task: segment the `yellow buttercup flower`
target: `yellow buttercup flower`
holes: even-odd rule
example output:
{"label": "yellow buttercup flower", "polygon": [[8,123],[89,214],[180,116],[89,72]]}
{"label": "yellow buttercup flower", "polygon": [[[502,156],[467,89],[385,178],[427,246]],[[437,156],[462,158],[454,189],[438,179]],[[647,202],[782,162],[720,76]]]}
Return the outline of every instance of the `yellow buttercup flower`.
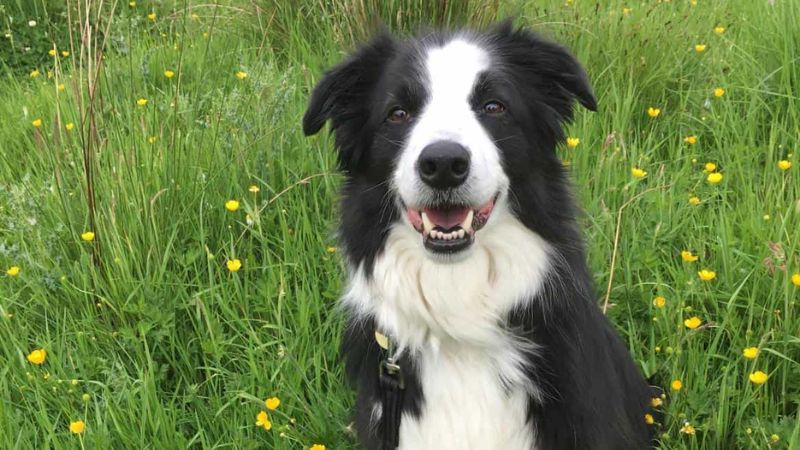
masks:
{"label": "yellow buttercup flower", "polygon": [[74,123],[70,122],[65,124],[65,129],[68,131],[70,131],[74,129]]}
{"label": "yellow buttercup flower", "polygon": [[137,2],[135,1],[130,1],[129,3],[129,7],[134,8],[132,7],[136,7]]}
{"label": "yellow buttercup flower", "polygon": [[157,143],[158,137],[156,136],[151,136],[147,138],[149,144],[154,144],[156,141]]}
{"label": "yellow buttercup flower", "polygon": [[717,165],[715,163],[711,162],[707,162],[704,166],[704,170],[707,172],[713,172],[717,169]]}
{"label": "yellow buttercup flower", "polygon": [[707,179],[708,182],[715,185],[720,183],[721,182],[723,178],[723,174],[718,172],[716,172],[708,174]]}
{"label": "yellow buttercup flower", "polygon": [[653,305],[657,308],[664,308],[666,304],[666,298],[662,296],[658,296],[653,299]]}
{"label": "yellow buttercup flower", "polygon": [[174,77],[175,73],[174,71],[170,70],[166,70],[164,71],[164,75],[166,78],[170,78]]}
{"label": "yellow buttercup flower", "polygon": [[154,21],[156,20],[157,16],[155,12],[152,12],[148,14],[147,17],[149,20]]}
{"label": "yellow buttercup flower", "polygon": [[695,51],[698,53],[703,53],[707,48],[706,44],[696,44],[694,47]]}
{"label": "yellow buttercup flower", "polygon": [[716,35],[721,35],[725,33],[726,29],[726,28],[722,26],[718,26],[714,28],[714,33],[718,34]]}
{"label": "yellow buttercup flower", "polygon": [[326,450],[326,446],[321,444],[315,444],[311,446],[309,450]]}
{"label": "yellow buttercup flower", "polygon": [[647,425],[650,425],[654,424],[654,419],[652,415],[648,413],[647,412],[644,416],[644,420]]}
{"label": "yellow buttercup flower", "polygon": [[748,347],[743,349],[742,354],[746,359],[755,359],[758,355],[760,353],[758,348],[756,347]]}
{"label": "yellow buttercup flower", "polygon": [[648,117],[655,118],[659,116],[661,112],[661,108],[649,107],[647,110]]}
{"label": "yellow buttercup flower", "polygon": [[246,72],[242,71],[237,71],[236,73],[235,71],[235,76],[240,80],[244,80],[248,75]]}
{"label": "yellow buttercup flower", "polygon": [[696,430],[689,422],[685,422],[684,424],[679,431],[681,433],[689,435],[695,435],[696,431]]}
{"label": "yellow buttercup flower", "polygon": [[782,160],[778,162],[778,168],[781,170],[785,171],[789,170],[792,166],[791,162],[787,160]]}
{"label": "yellow buttercup flower", "polygon": [[55,49],[50,49],[48,52],[49,56],[53,57],[57,56],[57,50]]}
{"label": "yellow buttercup flower", "polygon": [[698,256],[694,255],[691,251],[685,250],[681,252],[681,257],[684,262],[696,262],[699,258]]}
{"label": "yellow buttercup flower", "polygon": [[259,187],[255,185],[251,185],[248,189],[249,192],[254,193],[254,194],[259,192],[260,190],[260,188]]}
{"label": "yellow buttercup flower", "polygon": [[791,283],[797,287],[800,287],[800,272],[796,273],[794,273],[791,278]]}
{"label": "yellow buttercup flower", "polygon": [[651,407],[656,408],[660,407],[663,403],[663,400],[659,397],[652,397],[650,403]]}
{"label": "yellow buttercup flower", "polygon": [[337,247],[333,246],[328,246],[326,249],[327,252],[330,253],[335,253],[337,251]]}
{"label": "yellow buttercup flower", "polygon": [[710,281],[715,279],[717,274],[713,271],[708,269],[704,269],[698,272],[698,277],[703,281]]}
{"label": "yellow buttercup flower", "polygon": [[753,384],[760,385],[766,383],[769,377],[765,372],[758,370],[760,371],[756,371],[749,374],[749,379]]}
{"label": "yellow buttercup flower", "polygon": [[256,417],[256,425],[263,428],[268,431],[272,429],[272,424],[266,411],[260,411]]}
{"label": "yellow buttercup flower", "polygon": [[566,140],[567,147],[573,149],[577,147],[580,143],[580,139],[576,137],[568,137]]}
{"label": "yellow buttercup flower", "polygon": [[32,125],[36,128],[37,128],[41,127],[42,123],[42,119],[38,118],[32,121]]}
{"label": "yellow buttercup flower", "polygon": [[694,206],[698,206],[701,202],[700,198],[696,196],[691,196],[688,201],[689,201],[690,205]]}
{"label": "yellow buttercup flower", "polygon": [[692,317],[684,321],[684,325],[689,329],[695,329],[701,325],[702,321],[699,317],[695,316]]}
{"label": "yellow buttercup flower", "polygon": [[776,434],[772,434],[770,437],[769,442],[770,440],[770,444],[775,444],[779,442],[780,440],[780,436]]}
{"label": "yellow buttercup flower", "polygon": [[680,379],[676,379],[672,381],[670,386],[672,390],[676,391],[680,391],[682,389],[683,385],[682,381]]}
{"label": "yellow buttercup flower", "polygon": [[30,76],[31,78],[35,78],[41,75],[38,69],[34,69],[34,70],[30,72]]}
{"label": "yellow buttercup flower", "polygon": [[27,360],[31,363],[35,365],[40,365],[44,363],[46,359],[47,354],[46,350],[39,348],[41,349],[36,349],[31,352],[27,355]]}
{"label": "yellow buttercup flower", "polygon": [[272,397],[265,400],[265,405],[267,409],[273,411],[277,409],[281,403],[279,398],[275,397]]}
{"label": "yellow buttercup flower", "polygon": [[237,259],[233,259],[231,260],[226,261],[226,265],[227,269],[231,272],[238,272],[242,266],[241,260]]}
{"label": "yellow buttercup flower", "polygon": [[228,211],[233,212],[237,211],[239,209],[240,203],[236,200],[229,200],[225,203],[225,207]]}
{"label": "yellow buttercup flower", "polygon": [[144,107],[148,102],[148,100],[144,98],[140,98],[136,100],[136,104],[141,107]]}
{"label": "yellow buttercup flower", "polygon": [[82,240],[89,242],[93,241],[95,237],[95,233],[91,231],[85,231],[80,235]]}
{"label": "yellow buttercup flower", "polygon": [[6,274],[10,277],[14,277],[18,276],[21,271],[20,267],[16,266],[11,266],[6,270]]}
{"label": "yellow buttercup flower", "polygon": [[715,97],[719,98],[725,95],[726,92],[724,88],[718,87],[716,88],[715,88],[713,92]]}
{"label": "yellow buttercup flower", "polygon": [[68,52],[70,51],[62,50],[61,53],[62,57],[68,57],[70,53]]}
{"label": "yellow buttercup flower", "polygon": [[641,179],[647,176],[647,172],[646,171],[642,169],[637,167],[633,167],[631,170],[631,174],[634,178]]}
{"label": "yellow buttercup flower", "polygon": [[64,91],[65,89],[65,85],[63,83],[59,83],[57,86],[57,89],[60,91]]}
{"label": "yellow buttercup flower", "polygon": [[74,434],[80,434],[84,432],[85,430],[85,422],[81,420],[77,420],[79,421],[70,422],[69,427],[70,432]]}
{"label": "yellow buttercup flower", "polygon": [[684,143],[688,144],[689,145],[693,145],[697,143],[697,136],[693,135],[689,135],[684,138]]}

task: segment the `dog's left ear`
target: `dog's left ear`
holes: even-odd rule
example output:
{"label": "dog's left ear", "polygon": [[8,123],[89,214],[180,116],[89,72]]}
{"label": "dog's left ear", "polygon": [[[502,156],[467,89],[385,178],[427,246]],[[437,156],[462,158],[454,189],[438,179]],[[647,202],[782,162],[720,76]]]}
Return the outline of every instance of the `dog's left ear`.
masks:
{"label": "dog's left ear", "polygon": [[529,81],[559,104],[552,105],[567,121],[571,116],[571,104],[574,99],[591,111],[597,111],[597,101],[592,91],[588,77],[584,69],[566,48],[524,29],[515,29],[509,19],[498,25],[494,30],[494,35],[506,62],[515,66],[525,73]]}

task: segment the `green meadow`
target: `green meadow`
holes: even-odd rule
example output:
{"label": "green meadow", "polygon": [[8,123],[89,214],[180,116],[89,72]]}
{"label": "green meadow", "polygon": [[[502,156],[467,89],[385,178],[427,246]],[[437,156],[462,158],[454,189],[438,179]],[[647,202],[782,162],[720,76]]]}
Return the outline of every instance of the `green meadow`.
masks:
{"label": "green meadow", "polygon": [[800,449],[800,33],[798,0],[549,1],[497,0],[209,0],[0,0],[0,449],[198,448],[357,449],[348,418],[353,396],[345,384],[338,349],[343,320],[335,305],[346,281],[335,233],[339,176],[330,136],[303,137],[300,124],[309,93],[322,72],[382,26],[403,35],[428,24],[483,27],[508,16],[568,46],[587,69],[599,101],[599,112],[578,111],[559,150],[585,212],[582,218],[598,302],[622,335],[643,374],[665,391],[653,426],[662,449]]}

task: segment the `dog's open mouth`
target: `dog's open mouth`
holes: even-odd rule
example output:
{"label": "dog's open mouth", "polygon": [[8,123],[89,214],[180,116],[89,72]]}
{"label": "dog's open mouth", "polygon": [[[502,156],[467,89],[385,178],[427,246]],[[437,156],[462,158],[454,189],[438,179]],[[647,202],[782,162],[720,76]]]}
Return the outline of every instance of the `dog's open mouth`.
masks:
{"label": "dog's open mouth", "polygon": [[418,209],[407,208],[407,215],[413,227],[422,234],[424,246],[435,253],[455,253],[465,249],[473,243],[476,232],[485,226],[494,208],[497,197],[496,195],[487,203],[477,208],[460,205],[448,205]]}

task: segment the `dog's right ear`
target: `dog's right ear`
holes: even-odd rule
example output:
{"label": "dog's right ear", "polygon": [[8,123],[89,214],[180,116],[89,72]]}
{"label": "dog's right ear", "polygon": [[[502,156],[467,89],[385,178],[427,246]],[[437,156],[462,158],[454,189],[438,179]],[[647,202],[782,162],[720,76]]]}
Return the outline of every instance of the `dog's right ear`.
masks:
{"label": "dog's right ear", "polygon": [[373,87],[378,80],[386,63],[395,51],[395,41],[387,32],[383,32],[344,61],[327,72],[313,90],[303,121],[303,131],[307,136],[317,134],[328,119],[332,120],[332,131],[343,125],[352,125],[358,130],[364,123],[353,123],[353,121],[365,122],[368,111],[369,96]]}

